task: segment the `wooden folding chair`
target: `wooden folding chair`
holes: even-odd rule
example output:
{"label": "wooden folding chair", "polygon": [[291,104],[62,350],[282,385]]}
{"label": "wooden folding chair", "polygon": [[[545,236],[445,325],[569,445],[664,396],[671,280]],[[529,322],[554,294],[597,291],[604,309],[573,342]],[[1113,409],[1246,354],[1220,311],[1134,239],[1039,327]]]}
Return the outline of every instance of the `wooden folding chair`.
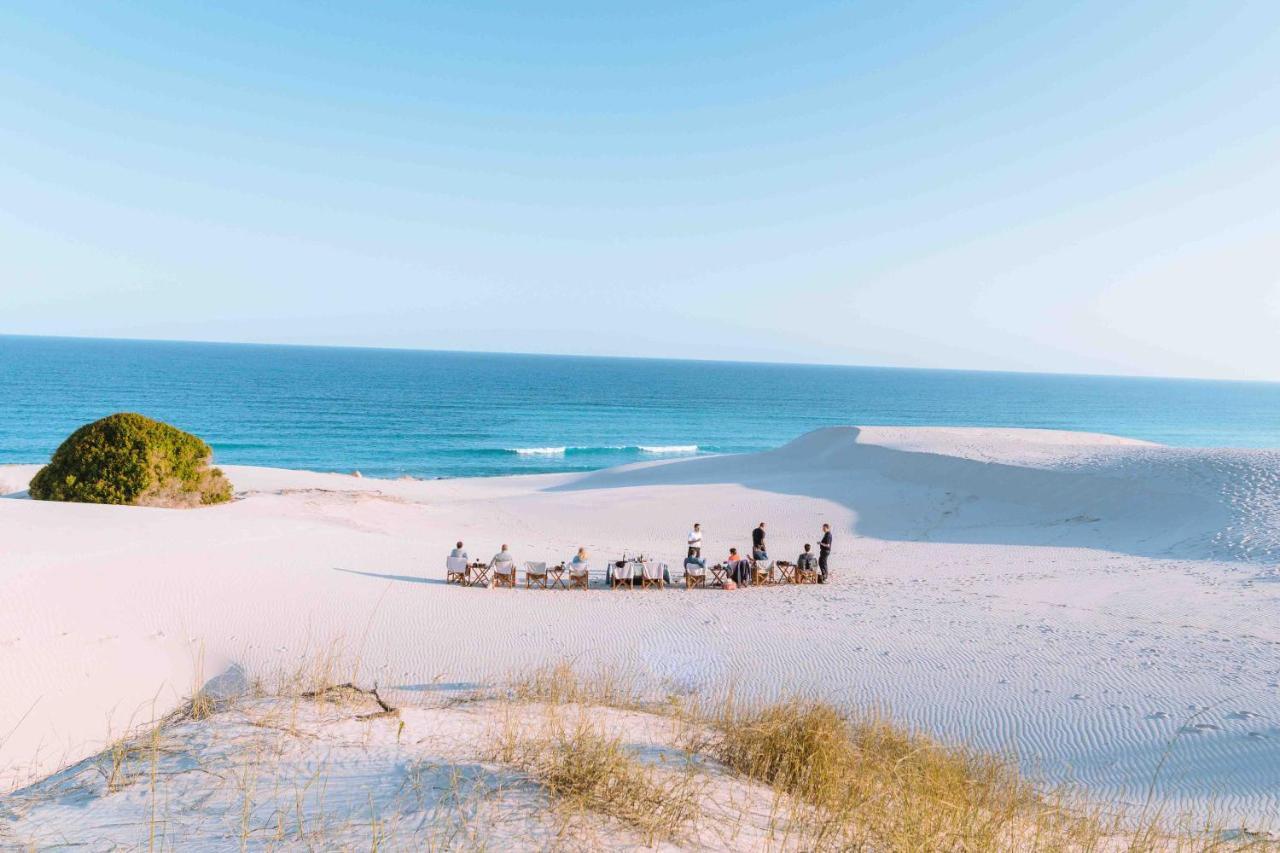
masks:
{"label": "wooden folding chair", "polygon": [[774,583],[774,563],[771,561],[766,564],[764,561],[752,561],[751,565],[752,579],[752,586],[766,585]]}
{"label": "wooden folding chair", "polygon": [[514,561],[504,561],[499,563],[495,563],[492,568],[493,580],[493,584],[494,588],[501,587],[515,588],[516,584],[516,567]]}
{"label": "wooden folding chair", "polygon": [[796,573],[796,583],[803,584],[816,584],[819,580],[819,573],[816,561],[797,566]]}
{"label": "wooden folding chair", "polygon": [[579,563],[570,563],[568,567],[568,573],[569,589],[578,589],[587,590],[589,587],[589,563],[585,562]]}
{"label": "wooden folding chair", "polygon": [[659,590],[664,588],[665,578],[668,568],[667,564],[651,560],[642,564],[642,588],[648,588],[656,586]]}
{"label": "wooden folding chair", "polygon": [[615,589],[620,586],[624,586],[629,589],[632,585],[632,581],[634,576],[634,563],[628,560],[623,560],[621,566],[614,565],[612,571],[612,582],[611,587]]}
{"label": "wooden folding chair", "polygon": [[448,557],[446,560],[446,583],[457,583],[462,585],[466,585],[468,581],[469,569],[468,560],[464,557]]}
{"label": "wooden folding chair", "polygon": [[685,562],[684,567],[684,577],[687,590],[697,587],[705,588],[707,571],[705,567],[696,563]]}
{"label": "wooden folding chair", "polygon": [[525,570],[526,588],[532,588],[536,586],[547,590],[548,572],[546,562],[525,562]]}

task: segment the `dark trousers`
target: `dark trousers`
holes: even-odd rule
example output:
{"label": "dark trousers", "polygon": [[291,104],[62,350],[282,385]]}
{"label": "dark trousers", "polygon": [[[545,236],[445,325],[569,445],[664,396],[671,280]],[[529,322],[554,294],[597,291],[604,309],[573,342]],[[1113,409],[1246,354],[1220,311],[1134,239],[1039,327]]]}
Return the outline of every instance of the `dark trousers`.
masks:
{"label": "dark trousers", "polygon": [[828,575],[828,565],[829,551],[821,550],[818,561],[821,578],[824,583],[827,579]]}
{"label": "dark trousers", "polygon": [[700,558],[700,554],[701,548],[697,546],[689,546],[687,556],[689,557]]}

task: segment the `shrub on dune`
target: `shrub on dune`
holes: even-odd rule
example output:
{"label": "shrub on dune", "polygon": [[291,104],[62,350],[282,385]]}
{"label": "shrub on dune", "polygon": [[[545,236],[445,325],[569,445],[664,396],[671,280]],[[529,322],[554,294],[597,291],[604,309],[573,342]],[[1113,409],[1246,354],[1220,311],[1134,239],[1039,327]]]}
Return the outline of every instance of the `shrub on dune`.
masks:
{"label": "shrub on dune", "polygon": [[231,498],[231,485],[220,470],[209,465],[213,450],[202,439],[166,424],[135,413],[117,413],[79,428],[57,448],[49,464],[39,470],[31,482],[29,495],[39,500],[150,506],[197,506],[225,502]]}

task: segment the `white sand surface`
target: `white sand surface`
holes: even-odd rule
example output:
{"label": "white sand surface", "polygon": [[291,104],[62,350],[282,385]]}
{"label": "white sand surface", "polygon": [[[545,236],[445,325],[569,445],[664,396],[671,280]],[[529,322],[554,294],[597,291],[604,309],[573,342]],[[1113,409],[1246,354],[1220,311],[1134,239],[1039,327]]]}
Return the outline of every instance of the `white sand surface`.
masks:
{"label": "white sand surface", "polygon": [[[34,466],[1,466],[0,546],[0,790],[25,783],[93,754],[113,735],[174,706],[196,686],[234,664],[252,674],[284,671],[338,644],[361,661],[360,677],[402,697],[433,698],[555,661],[634,669],[665,689],[816,694],[851,706],[876,705],[945,739],[1016,752],[1030,772],[1048,780],[1078,782],[1101,796],[1141,803],[1150,791],[1169,807],[1205,808],[1253,826],[1280,823],[1280,509],[1280,452],[1177,449],[1103,436],[1028,430],[840,428],[813,432],[774,452],[650,462],[583,474],[430,481],[361,479],[344,475],[226,466],[240,499],[198,511],[41,503],[22,498]],[[791,559],[829,521],[837,539],[830,585],[720,591],[494,590],[444,585],[443,557],[456,538],[486,559],[505,541],[519,560],[560,560],[585,545],[600,567],[626,550],[658,554],[678,566],[689,523],[702,521],[710,558],[749,546],[752,526],[766,519],[772,557]]]}

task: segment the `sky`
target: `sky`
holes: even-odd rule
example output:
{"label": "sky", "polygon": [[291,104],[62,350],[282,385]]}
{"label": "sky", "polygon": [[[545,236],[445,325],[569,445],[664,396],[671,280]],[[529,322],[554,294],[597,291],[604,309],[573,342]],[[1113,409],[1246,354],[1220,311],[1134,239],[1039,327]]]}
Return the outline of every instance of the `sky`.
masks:
{"label": "sky", "polygon": [[498,4],[483,2],[65,3],[0,1],[0,333],[294,343],[1280,380],[1280,2],[699,2]]}

